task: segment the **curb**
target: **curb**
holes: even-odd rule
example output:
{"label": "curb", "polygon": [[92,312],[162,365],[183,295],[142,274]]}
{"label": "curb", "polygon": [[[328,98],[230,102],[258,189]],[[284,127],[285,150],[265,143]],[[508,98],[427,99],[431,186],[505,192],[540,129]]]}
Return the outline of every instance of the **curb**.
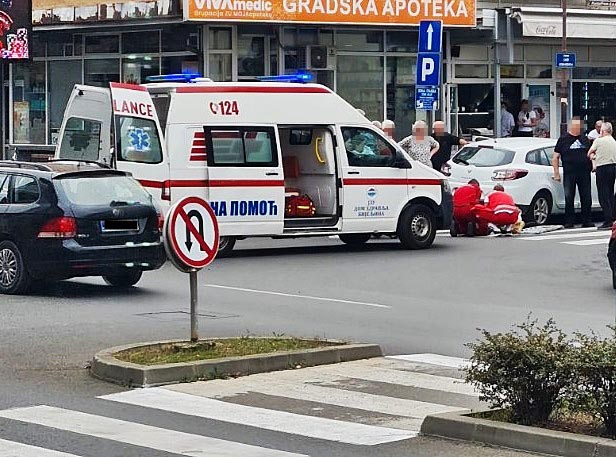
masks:
{"label": "curb", "polygon": [[427,416],[421,427],[421,434],[473,442],[542,454],[547,454],[565,457],[616,457],[616,441],[609,439],[549,430],[541,428],[499,422],[469,417],[461,413],[444,413]]}
{"label": "curb", "polygon": [[346,344],[342,342],[327,340],[332,346],[320,348],[223,358],[181,363],[164,364],[152,366],[125,362],[117,359],[112,355],[118,352],[142,346],[185,343],[184,339],[166,341],[134,344],[115,347],[98,352],[92,360],[90,374],[94,377],[109,382],[132,387],[150,387],[183,382],[232,376],[245,375],[284,370],[297,366],[308,367],[378,357],[383,355],[380,346],[375,344]]}

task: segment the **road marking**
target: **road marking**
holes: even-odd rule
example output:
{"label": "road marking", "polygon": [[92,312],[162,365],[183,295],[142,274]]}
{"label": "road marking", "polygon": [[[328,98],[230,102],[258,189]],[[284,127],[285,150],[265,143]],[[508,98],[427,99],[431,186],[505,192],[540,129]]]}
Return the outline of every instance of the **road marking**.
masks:
{"label": "road marking", "polygon": [[580,238],[599,237],[603,237],[608,238],[612,232],[609,231],[591,231],[593,232],[577,233],[568,234],[548,235],[539,235],[532,237],[520,237],[519,240],[530,241],[539,241],[552,240],[569,239]]}
{"label": "road marking", "polygon": [[357,305],[387,309],[391,308],[391,306],[380,304],[361,302],[349,300],[303,295],[261,290],[237,287],[221,285],[208,284],[203,287],[215,288],[227,290],[233,290],[241,292],[262,294],[302,299],[322,301],[340,303]]}
{"label": "road marking", "polygon": [[0,439],[0,455],[4,457],[78,457],[76,455],[48,449]]}
{"label": "road marking", "polygon": [[299,457],[301,454],[294,454],[281,451],[176,431],[74,411],[47,406],[36,406],[0,411],[0,417],[6,418],[76,433],[167,452],[192,457]]}
{"label": "road marking", "polygon": [[339,367],[335,365],[321,367],[322,371],[327,374],[332,374],[342,378],[348,378],[359,379],[368,381],[402,385],[403,386],[435,390],[464,395],[478,397],[479,395],[472,386],[458,379],[415,372],[385,368],[381,366],[353,366]]}
{"label": "road marking", "polygon": [[575,241],[563,242],[563,244],[582,246],[586,246],[603,244],[607,246],[607,244],[608,240],[604,239],[593,239],[589,240],[585,240]]}
{"label": "road marking", "polygon": [[464,368],[469,364],[469,360],[461,358],[434,354],[425,353],[423,354],[415,354],[403,355],[387,356],[386,359],[393,359],[421,363],[460,369]]}
{"label": "road marking", "polygon": [[233,396],[248,392],[252,392],[310,402],[314,402],[396,416],[422,419],[431,414],[470,411],[464,408],[420,401],[403,399],[310,384],[302,382],[280,382],[270,376],[262,382],[249,376],[244,378],[214,382],[210,381],[175,385],[164,389],[210,398],[216,398]]}
{"label": "road marking", "polygon": [[414,438],[418,433],[397,429],[367,425],[317,417],[301,415],[287,412],[248,406],[176,392],[162,388],[150,388],[107,395],[99,398],[118,402],[167,411],[224,422],[249,426],[272,431],[355,445],[376,445]]}

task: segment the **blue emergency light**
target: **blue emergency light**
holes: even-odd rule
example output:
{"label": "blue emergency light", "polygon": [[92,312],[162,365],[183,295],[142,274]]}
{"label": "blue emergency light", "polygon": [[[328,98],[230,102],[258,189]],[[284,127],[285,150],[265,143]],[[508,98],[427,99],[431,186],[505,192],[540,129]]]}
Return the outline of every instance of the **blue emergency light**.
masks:
{"label": "blue emergency light", "polygon": [[310,83],[313,79],[313,75],[308,72],[299,71],[292,74],[287,74],[271,76],[265,76],[257,77],[257,80],[264,82],[280,82],[303,83]]}
{"label": "blue emergency light", "polygon": [[146,76],[146,82],[156,83],[169,82],[181,82],[188,83],[198,78],[201,78],[201,75],[197,73],[181,73],[177,74],[170,74],[164,75]]}

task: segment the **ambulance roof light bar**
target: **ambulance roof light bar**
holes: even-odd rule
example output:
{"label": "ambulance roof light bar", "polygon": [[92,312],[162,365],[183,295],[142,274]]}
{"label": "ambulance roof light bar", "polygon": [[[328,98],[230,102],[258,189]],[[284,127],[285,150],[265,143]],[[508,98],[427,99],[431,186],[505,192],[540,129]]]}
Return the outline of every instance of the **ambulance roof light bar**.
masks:
{"label": "ambulance roof light bar", "polygon": [[307,83],[311,82],[314,78],[312,74],[308,72],[304,71],[297,71],[296,73],[271,76],[262,76],[257,78],[258,81],[265,82],[275,82],[298,83]]}
{"label": "ambulance roof light bar", "polygon": [[178,74],[171,74],[150,76],[146,77],[146,82],[151,83],[178,82],[188,83],[195,82],[211,82],[211,79],[207,78],[203,78],[200,74],[196,73],[180,73]]}

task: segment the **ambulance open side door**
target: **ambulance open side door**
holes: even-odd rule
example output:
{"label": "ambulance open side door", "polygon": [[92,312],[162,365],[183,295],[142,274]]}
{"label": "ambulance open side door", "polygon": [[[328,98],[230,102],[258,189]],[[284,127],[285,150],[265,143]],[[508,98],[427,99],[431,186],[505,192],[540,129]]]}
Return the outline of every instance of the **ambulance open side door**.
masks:
{"label": "ambulance open side door", "polygon": [[282,234],[284,229],[285,189],[279,135],[275,125],[207,125],[203,128],[207,155],[207,181],[208,201],[218,218],[223,236],[259,235],[273,235]]}
{"label": "ambulance open side door", "polygon": [[110,94],[108,89],[81,85],[75,85],[69,99],[65,112],[59,135],[59,140],[55,154],[55,159],[67,159],[95,161],[111,166],[111,130],[112,110]]}
{"label": "ambulance open side door", "polygon": [[146,88],[138,85],[118,83],[110,83],[111,95],[111,103],[113,111],[113,133],[114,163],[116,168],[129,172],[152,194],[158,204],[164,207],[170,204],[170,197],[169,162],[161,128],[155,107],[151,97]]}

